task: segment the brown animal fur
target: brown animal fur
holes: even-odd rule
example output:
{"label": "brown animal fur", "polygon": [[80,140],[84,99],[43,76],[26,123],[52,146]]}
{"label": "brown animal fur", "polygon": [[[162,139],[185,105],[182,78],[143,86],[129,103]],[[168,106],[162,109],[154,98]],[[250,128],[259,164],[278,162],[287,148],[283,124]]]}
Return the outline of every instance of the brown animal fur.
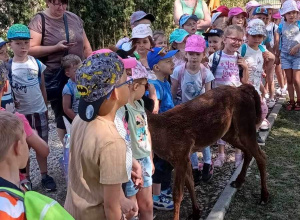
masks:
{"label": "brown animal fur", "polygon": [[153,151],[160,157],[168,161],[174,166],[175,174],[173,193],[174,207],[174,219],[179,220],[180,205],[183,196],[184,184],[188,189],[192,200],[193,208],[193,219],[199,219],[200,211],[196,199],[192,174],[192,170],[189,157],[191,153],[200,151],[207,146],[209,146],[221,138],[233,146],[240,149],[244,152],[244,161],[242,170],[236,180],[231,183],[232,186],[238,188],[245,182],[246,171],[253,156],[256,159],[261,177],[261,202],[267,202],[269,195],[266,184],[266,157],[257,144],[256,135],[256,125],[261,122],[261,114],[260,99],[259,95],[251,85],[243,85],[237,88],[226,86],[221,87],[211,90],[189,102],[178,106],[164,113],[156,115],[148,113],[148,121],[152,139]]}

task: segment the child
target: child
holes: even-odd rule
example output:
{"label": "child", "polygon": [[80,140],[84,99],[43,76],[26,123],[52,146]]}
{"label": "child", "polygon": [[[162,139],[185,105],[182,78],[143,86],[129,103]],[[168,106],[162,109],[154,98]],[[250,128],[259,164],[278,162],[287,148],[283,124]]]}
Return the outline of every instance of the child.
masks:
{"label": "child", "polygon": [[152,188],[152,175],[154,170],[154,166],[152,157],[151,146],[151,137],[148,129],[147,120],[147,116],[144,107],[144,103],[142,98],[148,86],[147,77],[148,74],[146,69],[139,61],[136,66],[132,70],[132,75],[127,77],[128,80],[132,80],[132,82],[129,86],[129,95],[128,104],[127,104],[119,110],[123,111],[125,115],[125,119],[128,123],[128,127],[130,132],[132,153],[134,159],[135,159],[141,164],[143,172],[142,176],[144,184],[142,190],[139,191],[136,187],[133,181],[131,179],[126,185],[126,196],[136,204],[138,205],[140,219],[153,219],[153,211]]}
{"label": "child", "polygon": [[153,39],[154,41],[155,47],[165,47],[166,49],[167,45],[167,40],[164,32],[162,31],[156,30],[158,31],[154,31],[153,35]]}
{"label": "child", "polygon": [[80,95],[79,95],[75,81],[75,75],[76,71],[79,67],[81,64],[81,60],[78,56],[71,54],[68,55],[62,58],[62,67],[64,68],[66,76],[70,78],[69,79],[67,83],[64,87],[62,92],[63,100],[63,108],[66,115],[72,120],[74,119],[78,112],[78,108]]}
{"label": "child", "polygon": [[249,1],[246,5],[246,11],[248,15],[247,18],[248,16],[248,21],[249,21],[251,20],[253,15],[251,14],[253,14],[253,10],[258,7],[262,5],[261,4],[254,0]]}
{"label": "child", "polygon": [[78,113],[73,122],[70,144],[69,175],[68,177],[69,181],[66,200],[65,207],[75,219],[122,219],[120,204],[121,192],[121,184],[128,181],[128,173],[130,173],[132,164],[126,161],[126,145],[122,137],[119,135],[114,123],[115,114],[119,108],[127,103],[129,95],[128,84],[132,81],[126,81],[127,75],[125,69],[129,63],[118,58],[117,54],[112,52],[108,53],[94,54],[86,59],[76,73],[76,77],[77,87],[81,97],[79,102]]}
{"label": "child", "polygon": [[[238,56],[237,51],[241,45],[243,41],[244,33],[243,27],[236,25],[232,25],[227,27],[224,33],[223,38],[224,48],[221,52],[216,52],[209,57],[209,65],[214,76],[215,80],[213,83],[213,87],[218,87],[224,85],[228,85],[232,86],[237,87],[248,82],[248,68],[246,63],[244,59]],[[225,148],[226,142],[220,140],[218,141],[219,149],[219,153],[217,158],[215,162],[214,161],[214,166],[221,167],[225,161]],[[240,150],[236,150],[235,159],[235,163],[236,167],[241,163],[242,159],[242,155]],[[242,74],[240,74],[239,65],[242,69]]]}
{"label": "child", "polygon": [[243,9],[239,7],[234,7],[230,9],[228,15],[228,26],[231,25],[237,25],[241,27],[246,28],[247,23],[246,21],[247,13],[243,11]]}
{"label": "child", "polygon": [[208,57],[212,54],[217,51],[222,50],[223,46],[223,34],[224,32],[220,29],[212,29],[208,32],[203,34],[203,35],[208,43],[208,48],[207,53]]}
{"label": "child", "polygon": [[211,24],[211,28],[214,29],[219,29],[224,30],[226,27],[228,22],[228,18],[226,14],[226,16],[221,12],[217,12],[212,15]]}
{"label": "child", "polygon": [[[182,29],[175,29],[170,35],[169,42],[171,46],[171,50],[178,50],[178,52],[173,56],[173,60],[175,67],[176,67],[184,63],[185,63],[185,57],[184,59],[185,53],[185,46],[186,40],[189,35],[189,34],[186,30]],[[172,80],[172,77],[171,78]]]}
{"label": "child", "polygon": [[132,29],[138,25],[141,24],[147,24],[151,25],[155,20],[155,18],[152,14],[148,14],[143,11],[137,11],[133,13],[130,18],[130,24]]}
{"label": "child", "polygon": [[[282,68],[285,72],[287,79],[287,88],[290,100],[287,104],[286,108],[289,112],[291,110],[300,111],[300,48],[300,39],[299,37],[300,33],[299,29],[300,25],[300,21],[297,21],[299,10],[298,10],[296,2],[292,0],[288,0],[283,3],[280,13],[284,17],[284,21],[279,25],[278,32],[280,36],[281,40],[279,48],[280,50]],[[294,91],[296,91],[297,96],[297,100],[295,103]]]}
{"label": "child", "polygon": [[267,24],[268,16],[268,12],[266,8],[262,7],[258,7],[254,9],[252,13],[253,17],[252,15],[252,19],[256,19],[256,18],[261,20],[266,24]]}
{"label": "child", "polygon": [[[177,50],[172,50],[167,53],[163,48],[153,48],[153,51],[149,52],[147,56],[148,60],[149,66],[153,71],[158,79],[154,80],[149,80],[148,82],[154,85],[156,90],[157,97],[159,101],[159,113],[162,113],[174,107],[174,104],[172,99],[170,83],[166,79],[172,74],[174,69],[174,64],[172,60],[174,55],[179,51]],[[153,176],[153,208],[161,210],[173,210],[174,208],[173,201],[168,199],[172,199],[172,196],[170,188],[171,178],[171,172],[174,168],[166,161],[161,159],[155,155],[153,160],[155,167],[155,172]]]}
{"label": "child", "polygon": [[[211,89],[211,82],[215,79],[209,69],[205,68],[201,63],[202,59],[204,55],[205,47],[205,40],[201,36],[197,35],[191,35],[187,40],[185,49],[187,62],[181,66],[176,67],[172,75],[174,82],[172,86],[176,87],[180,86],[182,93],[182,103],[184,103],[195,98],[196,97]],[[206,182],[212,178],[213,168],[212,164],[211,159],[210,147],[206,147],[203,151],[203,158],[204,162],[202,174],[202,180]],[[196,153],[191,154],[191,160],[193,168],[194,181],[197,186],[200,180],[200,174],[198,164],[198,158]]]}
{"label": "child", "polygon": [[[24,114],[33,129],[35,129],[40,137],[47,143],[48,141],[48,111],[46,106],[47,98],[43,72],[47,67],[33,57],[28,55],[30,44],[30,31],[25,25],[19,24],[15,24],[9,28],[7,33],[8,43],[14,54],[13,58],[9,63],[11,64],[10,69],[9,77],[13,95],[14,95],[15,99],[19,104],[17,107],[18,112]],[[42,182],[43,187],[48,191],[56,191],[56,185],[52,177],[47,174],[47,158],[42,158],[38,156],[37,157],[41,170]],[[26,173],[29,177],[29,168]]]}
{"label": "child", "polygon": [[0,39],[0,60],[5,61],[3,62],[8,62],[9,58],[7,51],[7,46],[5,45],[9,42],[4,41],[1,37]]}
{"label": "child", "polygon": [[185,14],[181,16],[179,20],[179,24],[180,28],[184,29],[185,30],[190,34],[191,34],[191,35],[196,33],[197,31],[197,21],[199,20],[197,16],[195,15],[191,15]]}

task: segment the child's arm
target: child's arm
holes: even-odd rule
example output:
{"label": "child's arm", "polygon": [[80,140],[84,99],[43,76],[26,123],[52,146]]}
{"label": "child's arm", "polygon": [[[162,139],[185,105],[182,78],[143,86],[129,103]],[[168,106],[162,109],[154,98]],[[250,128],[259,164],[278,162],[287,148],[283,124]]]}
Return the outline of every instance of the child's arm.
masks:
{"label": "child's arm", "polygon": [[241,79],[240,79],[242,84],[247,84],[248,82],[249,77],[248,66],[244,58],[240,57],[239,56],[237,64],[243,68],[243,75]]}
{"label": "child's arm", "polygon": [[150,97],[153,101],[154,99],[154,108],[152,113],[157,114],[158,114],[159,108],[159,100],[157,98],[156,90],[154,85],[150,83],[149,84],[149,88],[148,86],[149,94],[149,99]]}
{"label": "child's arm", "polygon": [[291,49],[289,54],[293,56],[298,52],[300,48],[300,44],[295,45],[292,49]]}
{"label": "child's arm", "polygon": [[26,140],[27,144],[35,150],[37,155],[38,155],[45,158],[46,157],[49,155],[49,148],[47,144],[44,140],[40,138],[36,131],[34,129],[33,134],[26,138]]}
{"label": "child's arm", "polygon": [[121,211],[121,207],[120,202],[122,190],[121,188],[121,184],[105,184],[103,185],[104,197],[104,207],[105,215],[108,220],[118,220],[123,219],[123,217]]}
{"label": "child's arm", "polygon": [[211,84],[213,83],[209,82],[205,84],[205,92],[209,91],[210,89],[211,91],[212,85]]}
{"label": "child's arm", "polygon": [[175,100],[177,98],[177,94],[178,84],[179,84],[177,79],[175,79],[171,77],[171,92],[173,100]]}
{"label": "child's arm", "polygon": [[135,202],[131,200],[126,198],[124,194],[123,190],[121,190],[120,202],[122,213],[126,214],[126,218],[129,219],[131,219],[135,214],[136,211],[137,213],[137,206]]}
{"label": "child's arm", "polygon": [[41,77],[41,82],[40,87],[43,97],[46,107],[47,107],[47,94],[45,84],[44,74],[42,72]]}
{"label": "child's arm", "polygon": [[68,94],[64,94],[63,97],[63,108],[64,112],[69,118],[73,120],[74,119],[76,115],[73,110],[72,107],[71,101],[72,97],[72,96]]}
{"label": "child's arm", "polygon": [[147,129],[146,133],[147,131],[148,143],[150,144],[151,148],[150,156],[152,165],[152,175],[153,175],[155,171],[155,167],[153,161],[153,157],[154,157],[152,149],[152,142],[151,135],[148,127]]}

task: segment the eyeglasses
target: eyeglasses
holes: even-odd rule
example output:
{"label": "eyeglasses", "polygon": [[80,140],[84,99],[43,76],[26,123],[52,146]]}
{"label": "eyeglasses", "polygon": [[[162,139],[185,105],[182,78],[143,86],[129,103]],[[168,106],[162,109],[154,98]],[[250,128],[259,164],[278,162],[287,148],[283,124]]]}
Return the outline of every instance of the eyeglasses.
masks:
{"label": "eyeglasses", "polygon": [[51,4],[57,7],[66,6],[68,4],[66,3],[52,3],[51,1]]}
{"label": "eyeglasses", "polygon": [[232,42],[235,43],[242,43],[243,41],[243,39],[239,39],[230,37],[225,37],[231,39]]}
{"label": "eyeglasses", "polygon": [[133,79],[132,79],[125,81],[125,82],[120,84],[114,87],[117,88],[118,88],[126,84],[131,85],[133,83]]}

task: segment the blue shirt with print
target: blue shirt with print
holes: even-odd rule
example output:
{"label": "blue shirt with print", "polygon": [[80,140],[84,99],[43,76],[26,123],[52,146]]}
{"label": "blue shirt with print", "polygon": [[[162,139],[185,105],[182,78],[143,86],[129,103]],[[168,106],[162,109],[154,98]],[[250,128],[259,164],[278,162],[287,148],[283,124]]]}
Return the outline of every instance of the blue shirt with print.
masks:
{"label": "blue shirt with print", "polygon": [[159,80],[148,80],[148,82],[154,85],[156,90],[156,94],[159,101],[160,99],[160,104],[159,113],[161,113],[165,112],[174,107],[174,105],[171,92],[171,88],[170,83],[166,80],[163,82]]}

